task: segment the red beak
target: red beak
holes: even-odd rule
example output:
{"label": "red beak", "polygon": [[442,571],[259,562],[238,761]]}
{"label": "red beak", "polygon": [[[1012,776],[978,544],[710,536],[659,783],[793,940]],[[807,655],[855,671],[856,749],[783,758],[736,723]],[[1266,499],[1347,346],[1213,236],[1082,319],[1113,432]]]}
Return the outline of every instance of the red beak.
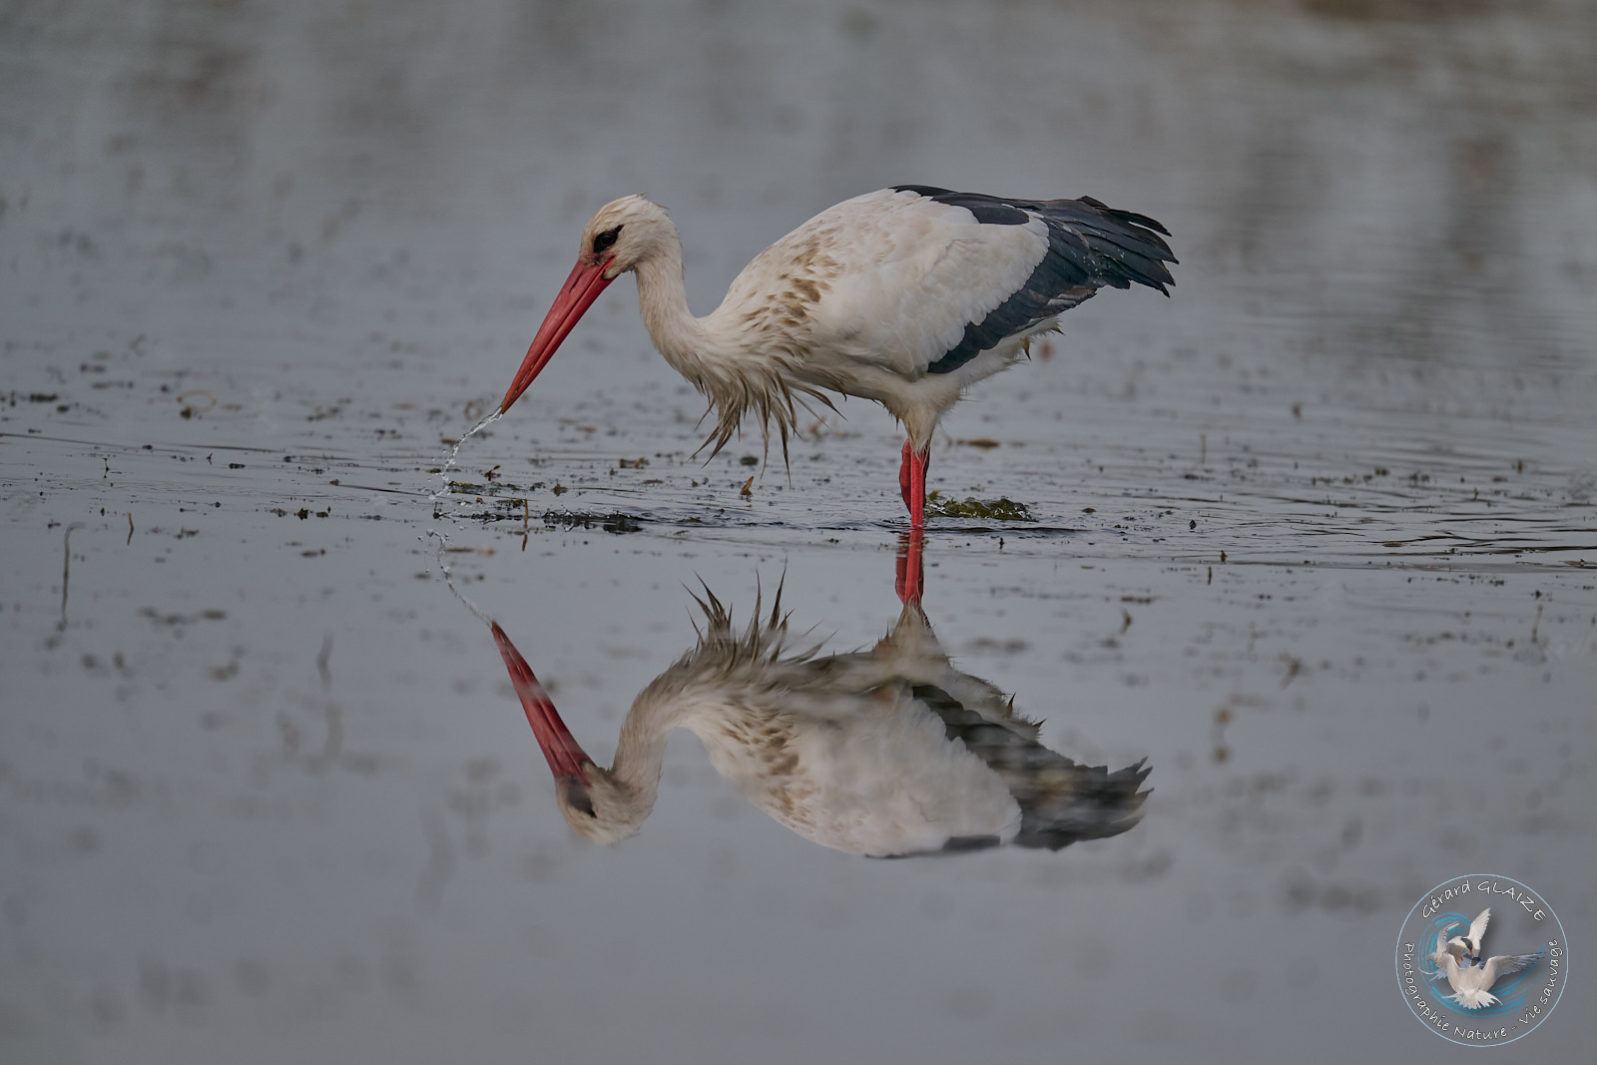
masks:
{"label": "red beak", "polygon": [[556,778],[577,778],[585,785],[589,783],[584,767],[593,763],[567,730],[544,689],[526,662],[497,623],[491,629],[532,729]]}
{"label": "red beak", "polygon": [[604,273],[614,258],[595,264],[578,261],[546,316],[499,408],[500,413],[506,411],[529,386],[576,324],[598,296],[614,279],[605,277]]}

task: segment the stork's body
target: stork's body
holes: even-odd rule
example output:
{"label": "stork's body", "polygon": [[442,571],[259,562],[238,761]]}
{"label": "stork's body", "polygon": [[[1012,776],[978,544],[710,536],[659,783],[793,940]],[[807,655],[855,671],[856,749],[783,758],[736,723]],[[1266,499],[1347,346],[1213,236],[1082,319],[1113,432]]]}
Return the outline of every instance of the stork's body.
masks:
{"label": "stork's body", "polygon": [[767,441],[774,428],[784,447],[806,398],[826,403],[828,391],[880,401],[906,428],[900,483],[915,527],[923,523],[925,469],[935,425],[966,387],[1014,363],[1036,334],[1055,329],[1058,315],[1106,286],[1126,288],[1135,283],[1165,291],[1173,258],[1157,221],[1091,200],[1014,200],[919,186],[901,186],[859,196],[824,211],[762,252],[738,275],[718,309],[698,319],[687,308],[680,240],[662,209],[639,196],[625,197],[603,207],[584,229],[579,260],[541,327],[499,409],[503,412],[519,397],[602,289],[626,270],[635,271],[644,325],[661,354],[708,398],[718,417],[707,443],[716,451],[726,444],[748,411],[757,414]]}
{"label": "stork's body", "polygon": [[1017,716],[997,687],[953,668],[914,601],[906,604],[893,632],[869,651],[818,658],[813,650],[784,653],[785,624],[778,609],[738,633],[713,595],[703,604],[707,620],[697,646],[640,692],[621,730],[612,769],[597,767],[575,743],[525,661],[497,625],[494,633],[524,708],[556,778],[561,812],[578,832],[605,843],[631,836],[653,810],[668,731],[681,726],[698,735],[717,771],[758,807],[800,836],[830,848],[863,855],[894,856],[1007,844],[1057,849],[1077,839],[1115,835],[1137,824],[1146,794],[1139,789],[1149,770],[1141,763],[1115,772],[1079,765],[1039,744],[1036,725]]}

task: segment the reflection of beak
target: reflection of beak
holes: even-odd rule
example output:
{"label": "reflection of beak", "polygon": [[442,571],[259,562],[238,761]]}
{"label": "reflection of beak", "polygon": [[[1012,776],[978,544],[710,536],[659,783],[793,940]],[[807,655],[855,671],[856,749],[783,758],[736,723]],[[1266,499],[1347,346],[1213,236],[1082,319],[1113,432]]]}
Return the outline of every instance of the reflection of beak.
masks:
{"label": "reflection of beak", "polygon": [[535,336],[519,369],[499,408],[499,412],[505,412],[527,388],[597,297],[614,279],[605,277],[605,271],[614,261],[613,257],[595,265],[579,261],[564,284]]}
{"label": "reflection of beak", "polygon": [[579,789],[585,792],[589,782],[586,770],[593,763],[567,730],[544,689],[526,662],[497,623],[492,628],[494,637],[535,736],[559,785],[569,794]]}

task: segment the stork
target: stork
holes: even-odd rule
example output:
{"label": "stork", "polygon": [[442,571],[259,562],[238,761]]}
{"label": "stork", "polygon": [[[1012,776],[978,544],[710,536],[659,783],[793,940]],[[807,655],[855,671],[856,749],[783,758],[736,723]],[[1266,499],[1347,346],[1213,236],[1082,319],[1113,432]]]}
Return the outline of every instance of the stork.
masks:
{"label": "stork", "polygon": [[[1147,793],[1140,788],[1151,769],[1143,761],[1116,771],[1081,765],[1041,744],[1038,725],[1020,716],[996,686],[953,667],[921,610],[917,590],[906,599],[891,633],[869,650],[829,656],[789,646],[780,598],[767,616],[757,607],[746,630],[734,630],[727,610],[709,590],[698,602],[705,618],[697,644],[639,693],[621,728],[611,768],[598,767],[575,740],[524,658],[497,623],[492,632],[530,724],[555,778],[559,811],[577,833],[610,844],[635,834],[655,805],[668,732],[682,726],[700,737],[716,770],[757,806],[798,835],[832,849],[870,856],[903,856],[1010,844],[1056,850],[1078,839],[1114,836],[1138,824]],[[904,559],[916,571],[919,559]]]}
{"label": "stork", "polygon": [[930,445],[938,421],[968,387],[1018,361],[1036,335],[1056,329],[1058,316],[1105,286],[1125,289],[1136,283],[1168,294],[1173,258],[1163,225],[1149,217],[1108,207],[1092,197],[1030,201],[904,184],[862,195],[830,207],[760,253],[734,280],[718,309],[700,318],[688,310],[680,238],[664,210],[641,196],[626,196],[603,206],[583,228],[577,263],[560,289],[497,411],[502,415],[521,396],[602,291],[625,271],[636,274],[642,317],[655,348],[709,400],[716,424],[704,443],[712,456],[725,446],[748,413],[756,415],[768,450],[773,429],[784,449],[808,400],[832,407],[827,391],[880,401],[907,433],[901,456],[900,487],[914,529],[923,527]]}

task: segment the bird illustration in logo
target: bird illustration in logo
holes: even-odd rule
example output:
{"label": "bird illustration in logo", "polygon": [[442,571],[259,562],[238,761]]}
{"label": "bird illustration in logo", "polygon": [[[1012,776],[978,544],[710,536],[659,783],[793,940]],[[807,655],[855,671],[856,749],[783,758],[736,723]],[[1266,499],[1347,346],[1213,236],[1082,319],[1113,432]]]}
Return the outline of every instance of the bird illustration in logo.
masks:
{"label": "bird illustration in logo", "polygon": [[1437,933],[1436,949],[1429,957],[1438,967],[1433,979],[1445,977],[1455,993],[1446,998],[1468,1009],[1479,1009],[1496,1005],[1500,999],[1491,993],[1491,988],[1501,979],[1529,968],[1539,960],[1541,954],[1503,955],[1481,958],[1481,943],[1492,912],[1487,907],[1471,923],[1466,935],[1450,937],[1449,933],[1460,926],[1457,922],[1442,927]]}
{"label": "bird illustration in logo", "polygon": [[1472,961],[1480,955],[1482,940],[1491,917],[1491,909],[1487,908],[1477,915],[1471,923],[1466,936],[1453,936],[1447,940],[1447,950],[1457,958],[1468,955]]}

